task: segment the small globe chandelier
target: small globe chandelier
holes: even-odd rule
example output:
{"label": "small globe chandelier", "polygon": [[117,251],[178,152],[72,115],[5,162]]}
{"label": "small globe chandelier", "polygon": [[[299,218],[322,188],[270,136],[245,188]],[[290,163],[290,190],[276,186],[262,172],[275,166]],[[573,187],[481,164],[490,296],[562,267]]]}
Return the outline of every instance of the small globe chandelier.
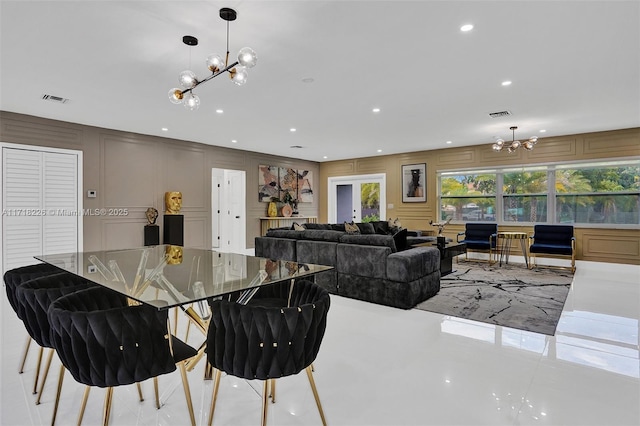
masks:
{"label": "small globe chandelier", "polygon": [[[181,88],[172,88],[168,94],[170,101],[175,104],[182,104],[187,109],[193,111],[198,109],[200,105],[200,98],[192,91],[198,86],[226,72],[229,73],[230,78],[235,84],[240,86],[246,83],[248,76],[247,69],[255,66],[257,61],[257,56],[255,51],[249,47],[245,47],[240,50],[237,57],[237,61],[229,64],[229,22],[236,20],[237,16],[236,11],[230,8],[221,8],[219,12],[220,17],[227,22],[227,49],[224,61],[220,55],[214,54],[209,55],[206,60],[206,65],[212,74],[201,80],[198,79],[195,73],[190,70],[186,70],[180,73],[179,77],[179,81]],[[196,46],[198,43],[198,38],[187,35],[183,37],[183,43],[189,46]]]}
{"label": "small globe chandelier", "polygon": [[515,131],[517,128],[517,126],[513,126],[509,128],[512,130],[512,140],[510,143],[506,143],[502,138],[498,138],[494,144],[492,145],[492,149],[497,152],[499,152],[506,148],[507,152],[512,153],[521,147],[528,151],[532,151],[537,142],[538,136],[533,136],[523,142],[515,139]]}

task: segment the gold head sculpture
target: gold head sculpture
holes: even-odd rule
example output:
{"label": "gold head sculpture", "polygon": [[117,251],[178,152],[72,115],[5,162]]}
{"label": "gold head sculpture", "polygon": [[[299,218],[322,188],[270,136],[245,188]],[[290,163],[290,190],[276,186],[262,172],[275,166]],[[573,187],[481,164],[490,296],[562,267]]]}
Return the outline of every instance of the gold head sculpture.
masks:
{"label": "gold head sculpture", "polygon": [[148,221],[148,225],[155,225],[157,217],[158,217],[158,212],[156,208],[151,207],[146,210],[145,214]]}
{"label": "gold head sculpture", "polygon": [[167,257],[167,264],[174,265],[182,263],[183,259],[183,247],[174,245],[168,245],[165,250]]}
{"label": "gold head sculpture", "polygon": [[179,214],[181,208],[182,202],[182,193],[174,191],[175,192],[165,192],[165,205],[166,209],[165,214]]}

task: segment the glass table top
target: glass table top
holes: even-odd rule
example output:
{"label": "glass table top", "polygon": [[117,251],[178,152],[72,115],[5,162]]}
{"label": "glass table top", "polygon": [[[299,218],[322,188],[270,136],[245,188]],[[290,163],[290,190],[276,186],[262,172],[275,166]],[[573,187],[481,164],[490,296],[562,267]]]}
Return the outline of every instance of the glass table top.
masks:
{"label": "glass table top", "polygon": [[66,253],[34,256],[39,260],[52,265],[128,296],[132,299],[163,309],[272,284],[297,278],[310,277],[316,274],[334,268],[328,266],[269,259],[247,255],[167,245],[131,249]]}

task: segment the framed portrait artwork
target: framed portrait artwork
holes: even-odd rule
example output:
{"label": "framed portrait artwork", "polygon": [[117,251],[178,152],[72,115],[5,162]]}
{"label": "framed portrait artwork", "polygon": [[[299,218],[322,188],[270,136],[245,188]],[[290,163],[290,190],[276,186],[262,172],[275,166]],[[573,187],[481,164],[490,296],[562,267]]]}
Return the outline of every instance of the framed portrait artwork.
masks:
{"label": "framed portrait artwork", "polygon": [[421,164],[402,165],[402,202],[426,202],[426,188],[425,184],[426,174],[426,163],[419,163]]}

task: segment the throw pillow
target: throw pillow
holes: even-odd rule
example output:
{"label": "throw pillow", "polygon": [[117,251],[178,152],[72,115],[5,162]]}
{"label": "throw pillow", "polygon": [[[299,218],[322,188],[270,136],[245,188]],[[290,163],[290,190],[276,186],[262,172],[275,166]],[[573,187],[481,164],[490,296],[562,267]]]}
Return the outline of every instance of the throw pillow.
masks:
{"label": "throw pillow", "polygon": [[407,229],[401,229],[401,230],[397,232],[393,235],[393,239],[396,246],[397,251],[402,251],[408,248],[407,239]]}
{"label": "throw pillow", "polygon": [[357,225],[356,225],[352,222],[350,223],[344,222],[345,232],[348,234],[360,234],[360,230]]}
{"label": "throw pillow", "polygon": [[292,226],[292,229],[296,231],[303,231],[307,229],[302,225],[301,225],[296,222],[294,222]]}
{"label": "throw pillow", "polygon": [[391,234],[394,234],[401,230],[402,228],[400,220],[397,218],[395,219],[389,219],[388,222],[388,227]]}

